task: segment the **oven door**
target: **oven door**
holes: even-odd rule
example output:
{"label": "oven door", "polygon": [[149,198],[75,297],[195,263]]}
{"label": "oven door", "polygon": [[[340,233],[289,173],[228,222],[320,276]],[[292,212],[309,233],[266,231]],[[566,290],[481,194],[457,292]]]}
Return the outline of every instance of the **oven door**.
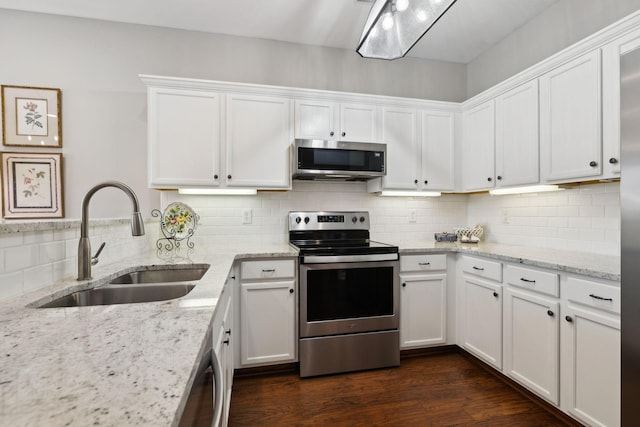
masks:
{"label": "oven door", "polygon": [[331,263],[325,264],[300,264],[300,337],[303,338],[364,332],[397,329],[399,325],[399,261],[391,261]]}

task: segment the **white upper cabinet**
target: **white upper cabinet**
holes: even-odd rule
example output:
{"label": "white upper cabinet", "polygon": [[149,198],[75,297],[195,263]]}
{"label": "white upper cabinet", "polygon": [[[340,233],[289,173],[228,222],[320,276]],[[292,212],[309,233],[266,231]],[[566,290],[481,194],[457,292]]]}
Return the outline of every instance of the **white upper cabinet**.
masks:
{"label": "white upper cabinet", "polygon": [[541,166],[542,180],[546,182],[568,182],[599,177],[602,172],[601,101],[601,59],[600,50],[596,49],[556,68],[540,76],[540,122]]}
{"label": "white upper cabinet", "polygon": [[376,105],[342,103],[318,100],[299,100],[295,100],[295,137],[302,139],[339,140],[358,142],[377,142],[377,109]]}
{"label": "white upper cabinet", "polygon": [[640,30],[635,30],[604,46],[602,53],[603,57],[603,83],[603,107],[603,178],[620,178],[620,92],[621,88],[620,57],[625,54],[640,48]]}
{"label": "white upper cabinet", "polygon": [[420,186],[426,190],[453,190],[455,185],[454,177],[455,167],[454,145],[455,123],[455,114],[450,112],[421,111],[421,146],[422,150],[420,155],[421,163]]}
{"label": "white upper cabinet", "polygon": [[229,94],[227,98],[226,121],[226,185],[237,187],[276,188],[290,188],[290,171],[289,150],[293,141],[291,100],[287,98],[266,96]]}
{"label": "white upper cabinet", "polygon": [[[371,181],[368,187],[370,192],[382,189],[411,190],[418,188],[419,177],[418,166],[418,156],[417,110],[410,108],[382,107],[382,133],[381,138],[387,147],[387,174],[383,178]],[[372,188],[376,183],[381,188]]]}
{"label": "white upper cabinet", "polygon": [[496,182],[496,186],[502,187],[520,185],[535,184],[539,183],[539,131],[538,108],[538,80],[534,79],[511,90],[497,97],[495,101]]}
{"label": "white upper cabinet", "polygon": [[219,184],[220,166],[221,125],[220,114],[223,95],[205,91],[173,89],[167,88],[148,88],[148,179],[150,188],[176,188],[180,186],[215,186]]}
{"label": "white upper cabinet", "polygon": [[495,113],[494,100],[491,100],[463,112],[462,168],[463,186],[463,191],[477,191],[490,189],[494,187],[495,163],[494,153],[495,145],[495,132],[494,121]]}

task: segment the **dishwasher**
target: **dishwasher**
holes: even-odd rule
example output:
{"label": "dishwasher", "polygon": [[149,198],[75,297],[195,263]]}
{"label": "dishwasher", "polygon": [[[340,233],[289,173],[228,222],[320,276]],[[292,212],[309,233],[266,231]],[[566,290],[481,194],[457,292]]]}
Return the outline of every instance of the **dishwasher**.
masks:
{"label": "dishwasher", "polygon": [[223,382],[217,379],[222,378],[222,371],[219,360],[213,348],[213,341],[211,331],[207,335],[206,351],[201,360],[182,415],[180,420],[179,427],[219,427],[222,414]]}

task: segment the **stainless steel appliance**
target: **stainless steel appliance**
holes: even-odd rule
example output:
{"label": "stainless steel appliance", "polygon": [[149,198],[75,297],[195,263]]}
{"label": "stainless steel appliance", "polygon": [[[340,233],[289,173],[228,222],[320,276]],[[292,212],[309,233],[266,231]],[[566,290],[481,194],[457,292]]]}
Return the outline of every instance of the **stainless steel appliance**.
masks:
{"label": "stainless steel appliance", "polygon": [[399,338],[399,264],[398,247],[369,240],[369,216],[367,212],[289,212],[289,242],[300,250],[299,342],[300,376],[303,377],[400,365]]}
{"label": "stainless steel appliance", "polygon": [[360,181],[386,175],[386,144],[374,143],[363,143],[336,141],[297,139],[294,144],[294,170],[293,179],[334,179]]}
{"label": "stainless steel appliance", "polygon": [[621,230],[621,352],[622,383],[621,394],[622,399],[621,418],[623,426],[640,426],[640,406],[637,402],[640,391],[640,285],[640,228],[640,47],[622,55],[620,64],[621,78],[621,115]]}

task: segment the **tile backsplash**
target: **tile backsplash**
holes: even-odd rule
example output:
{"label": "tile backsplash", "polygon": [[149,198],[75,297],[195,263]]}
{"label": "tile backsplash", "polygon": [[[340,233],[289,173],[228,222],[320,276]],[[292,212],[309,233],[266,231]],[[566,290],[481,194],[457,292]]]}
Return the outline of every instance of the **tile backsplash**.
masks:
{"label": "tile backsplash", "polygon": [[[610,255],[620,255],[620,183],[605,183],[574,186],[561,192],[500,196],[491,196],[487,194],[445,195],[439,198],[397,197],[384,197],[368,194],[364,183],[295,181],[291,191],[259,192],[257,196],[182,196],[174,192],[163,192],[161,199],[163,207],[174,201],[182,201],[190,205],[201,218],[194,238],[195,243],[202,239],[230,247],[235,244],[246,249],[248,245],[287,243],[287,215],[290,210],[365,210],[370,212],[372,225],[371,234],[373,239],[391,243],[433,241],[433,233],[451,230],[455,227],[480,224],[486,228],[483,240],[498,243],[573,250]],[[61,279],[72,277],[77,273],[77,247],[79,236],[79,221],[63,221],[64,226],[43,229],[26,226],[19,232],[0,231],[0,299],[25,293]],[[147,218],[146,237],[131,237],[129,223],[128,219],[94,221],[90,229],[91,243],[95,251],[103,241],[108,243],[100,257],[100,263],[114,262],[135,254],[153,249],[159,233],[158,218]],[[251,223],[243,224],[243,212],[250,209]]]}

